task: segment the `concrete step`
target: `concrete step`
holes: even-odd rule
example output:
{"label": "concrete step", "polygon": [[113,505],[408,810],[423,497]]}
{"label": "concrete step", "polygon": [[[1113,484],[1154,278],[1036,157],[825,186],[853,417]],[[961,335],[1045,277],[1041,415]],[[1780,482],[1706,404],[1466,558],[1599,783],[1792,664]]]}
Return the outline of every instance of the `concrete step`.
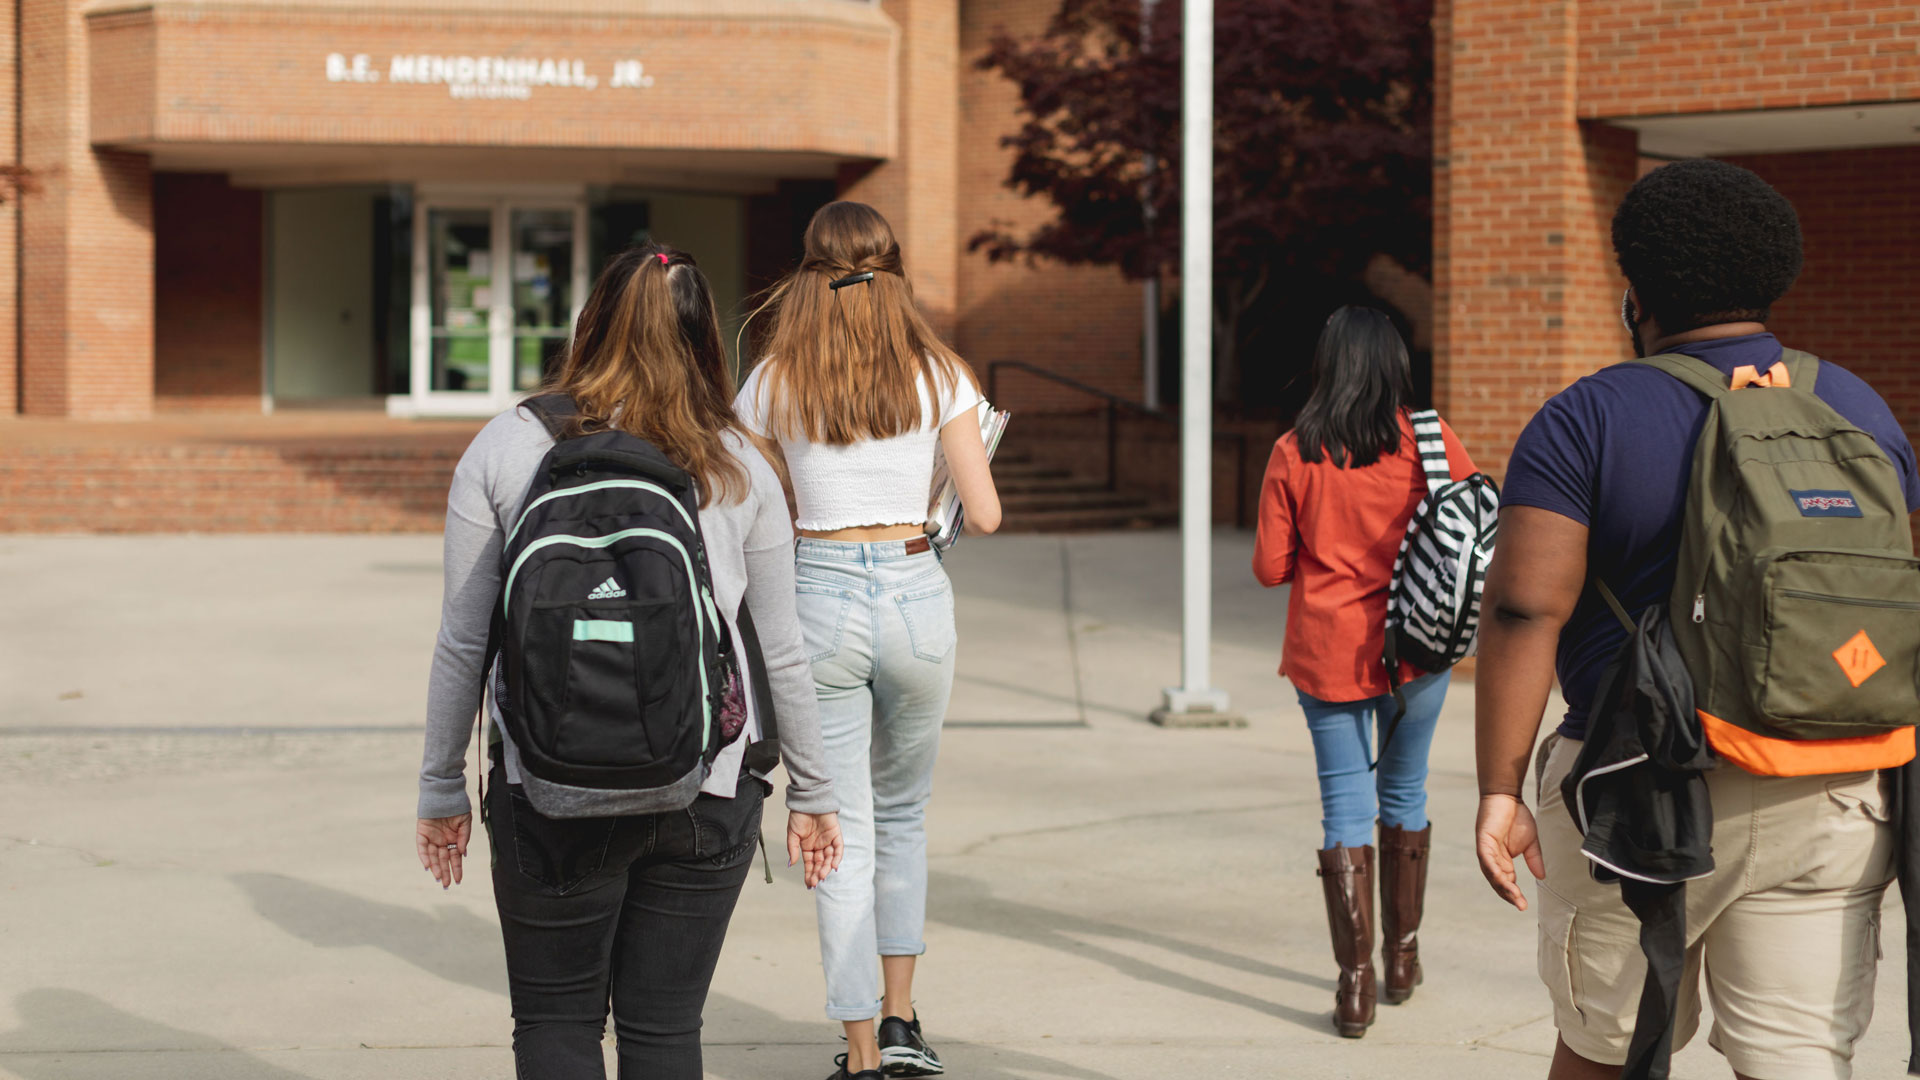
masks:
{"label": "concrete step", "polygon": [[1175,504],[1143,501],[1134,506],[1103,509],[1072,509],[1020,512],[1008,512],[1004,518],[1001,531],[1015,533],[1087,532],[1158,528],[1178,523],[1178,508]]}
{"label": "concrete step", "polygon": [[1060,510],[1135,509],[1148,505],[1147,501],[1139,496],[1123,492],[1111,492],[1097,486],[1087,486],[1077,489],[1034,492],[1001,492],[1002,507],[1006,514]]}

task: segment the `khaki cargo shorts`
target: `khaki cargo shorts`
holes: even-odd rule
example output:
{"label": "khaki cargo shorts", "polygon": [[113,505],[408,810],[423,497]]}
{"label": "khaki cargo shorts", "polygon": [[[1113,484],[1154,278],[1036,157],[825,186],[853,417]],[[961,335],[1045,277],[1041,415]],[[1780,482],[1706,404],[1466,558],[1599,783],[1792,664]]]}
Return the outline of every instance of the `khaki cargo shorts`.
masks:
{"label": "khaki cargo shorts", "polygon": [[[1895,871],[1897,831],[1890,821],[1886,782],[1875,772],[1792,778],[1758,777],[1726,763],[1708,775],[1714,818],[1714,874],[1687,884],[1688,953],[1679,993],[1673,1048],[1685,1046],[1699,1027],[1702,968],[1715,1019],[1709,1041],[1739,1073],[1760,1080],[1850,1077],[1853,1050],[1872,1017],[1882,896]],[[1538,888],[1539,974],[1550,992],[1560,1037],[1576,1054],[1604,1064],[1622,1064],[1626,1057],[1646,969],[1636,918],[1621,900],[1617,884],[1596,883],[1579,849],[1582,841],[1559,791],[1582,745],[1554,734],[1539,749],[1536,817],[1548,875]]]}

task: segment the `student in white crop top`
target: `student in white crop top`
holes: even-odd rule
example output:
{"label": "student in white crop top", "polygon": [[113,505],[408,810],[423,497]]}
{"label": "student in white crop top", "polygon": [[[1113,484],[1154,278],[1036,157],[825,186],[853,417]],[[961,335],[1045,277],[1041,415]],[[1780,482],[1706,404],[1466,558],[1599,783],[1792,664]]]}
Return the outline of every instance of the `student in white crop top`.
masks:
{"label": "student in white crop top", "polygon": [[916,960],[925,950],[926,865],[925,810],[954,671],[955,637],[951,586],[926,536],[936,438],[960,492],[969,532],[993,532],[1002,517],[975,411],[982,399],[969,367],[930,328],[915,306],[892,231],[882,216],[864,204],[837,201],[820,209],[807,228],[803,262],[773,290],[771,339],[765,358],[747,379],[734,405],[741,423],[784,455],[801,538],[796,549],[797,605],[819,702],[827,765],[839,800],[844,860],[815,890],[829,1017],[842,1023],[849,1047],[829,1080],[867,1080],[940,1074],[943,1065],[922,1035],[911,992]]}
{"label": "student in white crop top", "polygon": [[[984,399],[969,377],[951,380],[943,372],[935,376],[939,386],[931,391],[924,371],[915,381],[922,423],[899,434],[838,445],[776,434],[767,397],[769,364],[763,363],[746,379],[735,408],[742,420],[755,434],[777,441],[785,460],[798,512],[796,527],[807,535],[838,538],[842,530],[858,530],[864,539],[878,539],[867,533],[899,531],[908,538],[927,521],[936,442],[952,424],[956,442],[979,442],[976,410]],[[985,481],[986,490],[967,503],[969,521],[977,525],[976,502],[991,502],[987,531],[998,525],[998,499],[994,498],[983,452],[974,479]]]}

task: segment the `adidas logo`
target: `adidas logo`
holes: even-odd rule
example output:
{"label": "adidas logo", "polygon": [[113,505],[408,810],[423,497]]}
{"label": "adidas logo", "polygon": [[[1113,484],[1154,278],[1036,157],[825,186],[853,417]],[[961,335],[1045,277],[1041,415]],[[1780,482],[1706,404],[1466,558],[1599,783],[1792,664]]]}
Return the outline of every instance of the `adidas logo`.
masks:
{"label": "adidas logo", "polygon": [[614,579],[610,577],[594,589],[586,599],[595,600],[626,597],[627,593]]}

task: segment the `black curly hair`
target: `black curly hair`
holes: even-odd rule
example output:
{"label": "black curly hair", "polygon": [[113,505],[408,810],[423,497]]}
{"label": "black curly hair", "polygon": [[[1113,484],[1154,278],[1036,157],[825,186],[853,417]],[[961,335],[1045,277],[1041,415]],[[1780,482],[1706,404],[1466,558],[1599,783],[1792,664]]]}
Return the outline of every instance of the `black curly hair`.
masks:
{"label": "black curly hair", "polygon": [[1661,166],[1639,180],[1623,200],[1612,221],[1612,239],[1620,269],[1632,284],[1642,313],[1656,320],[1662,333],[1678,333],[1718,323],[1767,320],[1771,307],[1793,284],[1802,266],[1802,237],[1796,213],[1790,201],[1751,171],[1723,161],[1692,158]]}

